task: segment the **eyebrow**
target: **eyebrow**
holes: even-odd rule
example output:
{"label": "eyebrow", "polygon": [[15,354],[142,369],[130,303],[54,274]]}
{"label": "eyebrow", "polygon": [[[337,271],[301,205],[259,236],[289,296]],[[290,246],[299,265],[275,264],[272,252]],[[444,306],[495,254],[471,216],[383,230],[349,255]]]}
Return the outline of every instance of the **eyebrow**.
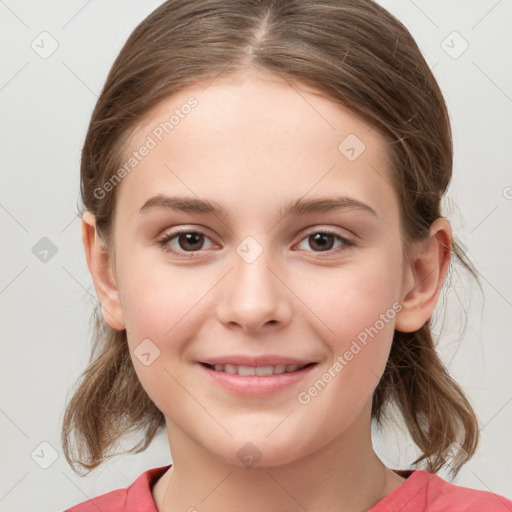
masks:
{"label": "eyebrow", "polygon": [[[306,200],[301,198],[288,202],[285,206],[280,209],[280,218],[289,215],[295,216],[306,215],[312,213],[321,213],[331,211],[349,209],[356,209],[368,212],[378,218],[376,211],[368,205],[360,201],[353,198],[341,196],[327,198],[313,199]],[[139,213],[143,214],[157,208],[164,208],[186,212],[205,214],[212,214],[224,218],[230,218],[230,212],[223,207],[218,202],[203,199],[187,197],[173,197],[162,194],[159,194],[147,200],[139,210]]]}

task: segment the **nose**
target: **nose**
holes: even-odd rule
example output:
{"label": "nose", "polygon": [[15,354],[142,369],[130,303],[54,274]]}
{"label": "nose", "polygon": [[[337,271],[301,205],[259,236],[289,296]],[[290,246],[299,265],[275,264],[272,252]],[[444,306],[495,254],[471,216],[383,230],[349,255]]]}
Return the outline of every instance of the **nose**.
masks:
{"label": "nose", "polygon": [[265,256],[265,251],[257,260],[250,263],[247,262],[237,254],[234,255],[234,269],[227,275],[218,291],[219,297],[216,311],[218,320],[223,324],[232,328],[236,327],[247,332],[256,332],[263,328],[279,329],[288,324],[292,314],[291,294],[287,288],[275,262]]}

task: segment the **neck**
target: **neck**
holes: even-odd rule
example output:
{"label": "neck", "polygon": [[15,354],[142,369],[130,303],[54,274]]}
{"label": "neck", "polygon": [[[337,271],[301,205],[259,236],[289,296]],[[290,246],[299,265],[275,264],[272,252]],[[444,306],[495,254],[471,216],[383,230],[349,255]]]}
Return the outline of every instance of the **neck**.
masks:
{"label": "neck", "polygon": [[251,512],[294,512],[304,510],[311,512],[367,511],[402,483],[404,479],[384,466],[373,450],[369,423],[365,429],[357,421],[342,435],[334,438],[320,449],[288,464],[263,467],[245,467],[231,464],[209,453],[191,439],[182,431],[168,422],[167,427],[170,445],[172,449],[173,465],[154,486],[153,494],[159,512],[195,511],[208,512],[228,512],[242,509]]}

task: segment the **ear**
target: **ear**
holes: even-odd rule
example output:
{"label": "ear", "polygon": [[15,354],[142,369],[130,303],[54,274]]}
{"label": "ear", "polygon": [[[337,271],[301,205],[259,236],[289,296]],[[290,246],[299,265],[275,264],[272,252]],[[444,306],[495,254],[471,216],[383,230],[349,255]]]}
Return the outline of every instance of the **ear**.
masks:
{"label": "ear", "polygon": [[402,292],[402,308],[396,317],[395,329],[402,332],[413,332],[419,330],[431,317],[437,304],[442,285],[448,269],[451,255],[451,247],[452,233],[450,223],[445,218],[439,218],[431,225],[429,239],[415,243],[412,250],[412,260],[407,265]]}
{"label": "ear", "polygon": [[125,323],[113,270],[113,265],[106,249],[97,232],[95,215],[89,211],[85,211],[82,216],[82,239],[85,251],[87,264],[92,277],[97,295],[101,305],[102,314],[105,321],[112,329],[121,330],[125,329]]}

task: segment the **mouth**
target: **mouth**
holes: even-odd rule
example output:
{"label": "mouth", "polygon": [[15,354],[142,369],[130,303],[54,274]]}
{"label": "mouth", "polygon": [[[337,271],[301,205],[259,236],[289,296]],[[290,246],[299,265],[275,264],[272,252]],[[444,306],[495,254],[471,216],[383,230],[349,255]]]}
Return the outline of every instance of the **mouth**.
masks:
{"label": "mouth", "polygon": [[271,364],[267,361],[261,362],[257,365],[249,364],[222,363],[218,361],[212,362],[201,362],[197,365],[202,375],[206,378],[208,383],[232,394],[245,397],[268,397],[281,391],[299,386],[304,387],[301,383],[319,363],[317,362],[296,362],[292,364]]}
{"label": "mouth", "polygon": [[299,371],[314,365],[317,363],[313,362],[303,364],[292,364],[288,365],[280,364],[274,365],[256,366],[240,365],[225,363],[227,364],[211,364],[202,362],[200,364],[207,368],[216,372],[223,372],[231,375],[250,376],[265,376],[280,375],[286,373],[291,373]]}

